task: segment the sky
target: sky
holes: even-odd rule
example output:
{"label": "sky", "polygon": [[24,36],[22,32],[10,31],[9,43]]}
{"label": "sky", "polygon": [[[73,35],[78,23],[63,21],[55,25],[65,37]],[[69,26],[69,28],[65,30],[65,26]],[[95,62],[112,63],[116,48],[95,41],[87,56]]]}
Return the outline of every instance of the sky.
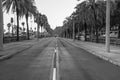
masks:
{"label": "sky", "polygon": [[40,13],[41,12],[43,14],[47,15],[48,19],[48,21],[52,29],[53,29],[57,26],[62,26],[63,22],[64,21],[66,17],[70,16],[73,11],[74,11],[74,7],[79,3],[77,0],[35,0],[36,2],[37,7]]}
{"label": "sky", "polygon": [[[64,21],[66,17],[70,16],[75,9],[74,10],[75,6],[79,3],[77,0],[35,0],[35,3],[40,13],[45,14],[47,16],[48,20],[49,23],[52,29],[55,29],[56,26],[61,26],[63,25],[63,21]],[[7,29],[7,23],[11,23],[10,22],[11,17],[15,18],[14,19],[16,25],[16,15],[11,13],[12,12],[7,13],[7,15],[4,11],[4,29],[8,30]],[[30,27],[33,26],[33,30],[37,25],[34,23],[33,22],[35,21],[33,21],[29,19]],[[21,23],[24,22],[25,22],[25,18],[22,18],[20,21],[20,27],[22,27]],[[32,23],[30,22],[32,21]],[[26,28],[26,25],[25,26]]]}

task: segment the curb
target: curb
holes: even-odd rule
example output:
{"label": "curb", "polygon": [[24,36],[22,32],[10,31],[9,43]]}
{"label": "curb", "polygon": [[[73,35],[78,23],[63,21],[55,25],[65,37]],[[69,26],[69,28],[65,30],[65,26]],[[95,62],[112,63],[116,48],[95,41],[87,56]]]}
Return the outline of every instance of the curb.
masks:
{"label": "curb", "polygon": [[[75,43],[74,41],[74,44],[73,43],[70,43],[70,42],[73,42],[69,40],[69,41],[66,42],[69,42],[70,44],[71,44],[77,47],[81,48],[104,60],[105,60],[113,64],[120,67],[120,64],[116,60],[114,60],[109,57],[106,57],[107,56],[101,55],[96,53],[96,52],[81,45],[80,47],[78,44]],[[66,41],[66,40],[65,40]],[[70,41],[70,42],[69,41]],[[109,53],[108,54],[109,54]]]}
{"label": "curb", "polygon": [[17,54],[22,52],[32,47],[34,45],[27,45],[27,47],[23,48],[25,49],[19,50],[11,54],[3,56],[0,57],[0,61],[6,60],[11,58]]}

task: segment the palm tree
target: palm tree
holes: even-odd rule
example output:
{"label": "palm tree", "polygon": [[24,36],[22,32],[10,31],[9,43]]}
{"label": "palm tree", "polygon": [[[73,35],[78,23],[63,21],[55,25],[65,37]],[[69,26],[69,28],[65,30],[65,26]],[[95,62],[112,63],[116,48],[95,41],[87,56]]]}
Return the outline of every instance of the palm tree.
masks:
{"label": "palm tree", "polygon": [[85,4],[88,2],[85,1],[81,3],[76,6],[76,14],[78,15],[79,21],[80,22],[84,25],[84,30],[85,36],[84,34],[85,40],[86,42],[87,39],[87,34],[88,26],[86,25],[93,24],[94,24],[93,13],[90,8],[91,6],[89,4]]}
{"label": "palm tree", "polygon": [[39,40],[39,27],[41,23],[41,19],[40,21],[41,17],[41,13],[38,12],[34,15],[35,19],[34,17],[34,22],[38,23],[37,24],[37,40]]}
{"label": "palm tree", "polygon": [[[93,32],[93,30],[94,30],[96,34],[95,33],[96,37],[96,42],[98,42],[98,34],[99,26],[97,25],[101,25],[103,22],[104,17],[105,19],[105,10],[104,12],[105,8],[105,5],[103,4],[104,2],[103,1],[95,2],[95,0],[89,0],[85,1],[77,5],[76,10],[76,14],[78,14],[79,19],[80,23],[81,21],[83,25],[84,24],[85,36],[87,34],[87,33],[90,28],[91,36]],[[85,41],[86,40],[86,36],[85,37]],[[89,25],[91,25],[91,29],[90,26]]]}
{"label": "palm tree", "polygon": [[34,7],[34,0],[25,0],[25,5],[24,3],[25,7],[24,5],[25,8],[23,10],[23,14],[25,15],[27,28],[27,38],[29,41],[29,31],[28,18],[30,15],[32,18],[32,13],[34,15],[36,12],[37,10],[35,5]]}
{"label": "palm tree", "polygon": [[2,5],[2,0],[0,0],[0,50],[3,50],[3,18]]}
{"label": "palm tree", "polygon": [[[110,20],[113,26],[114,25],[119,24],[118,27],[119,25],[118,30],[118,38],[120,38],[120,1],[118,0],[115,1],[116,5],[116,8],[113,15],[112,16],[111,20]],[[111,25],[111,27],[112,27],[112,26]]]}
{"label": "palm tree", "polygon": [[[44,14],[40,16],[40,20],[41,32],[42,33],[43,29],[45,26],[47,22],[47,19],[46,14],[45,16]],[[42,36],[42,35],[41,33],[41,38]]]}
{"label": "palm tree", "polygon": [[[19,41],[19,18],[25,14],[26,16],[26,21],[28,22],[28,18],[29,12],[27,11],[31,10],[32,12],[33,8],[33,5],[31,8],[31,4],[32,5],[34,0],[2,0],[3,2],[3,10],[4,8],[7,12],[7,14],[10,10],[11,8],[13,13],[15,11],[16,11],[17,19],[17,41]],[[28,23],[26,24],[28,25]],[[28,29],[28,31],[29,31],[29,30]],[[29,38],[29,37],[28,36],[28,38]]]}
{"label": "palm tree", "polygon": [[10,10],[10,8],[12,8],[12,12],[16,11],[17,19],[17,41],[19,41],[19,19],[21,12],[20,14],[21,10],[22,5],[23,7],[22,3],[23,5],[23,0],[2,0],[3,2],[2,1],[3,5],[3,10],[4,8],[7,12],[7,14]]}

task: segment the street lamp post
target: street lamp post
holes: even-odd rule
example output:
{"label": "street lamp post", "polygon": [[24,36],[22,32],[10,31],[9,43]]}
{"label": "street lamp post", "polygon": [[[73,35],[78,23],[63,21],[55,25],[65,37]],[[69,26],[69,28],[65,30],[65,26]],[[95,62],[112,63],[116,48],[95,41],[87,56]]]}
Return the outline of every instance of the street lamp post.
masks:
{"label": "street lamp post", "polygon": [[110,52],[110,0],[107,0],[106,11],[106,51],[109,52]]}
{"label": "street lamp post", "polygon": [[2,5],[2,0],[0,0],[0,50],[3,50],[3,18]]}

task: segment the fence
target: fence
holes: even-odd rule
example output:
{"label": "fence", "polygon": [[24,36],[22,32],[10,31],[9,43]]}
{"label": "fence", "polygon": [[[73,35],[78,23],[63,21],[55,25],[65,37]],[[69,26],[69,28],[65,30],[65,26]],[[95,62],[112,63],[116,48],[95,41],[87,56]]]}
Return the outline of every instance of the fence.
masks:
{"label": "fence", "polygon": [[[116,38],[110,38],[110,44],[120,45],[120,39]],[[105,38],[99,38],[99,43],[105,43]],[[96,42],[96,39],[92,39],[92,42]]]}
{"label": "fence", "polygon": [[[17,37],[16,36],[12,37],[8,36],[9,37],[4,37],[3,39],[3,43],[16,42],[17,41]],[[27,40],[26,36],[19,36],[19,41],[26,40]]]}

